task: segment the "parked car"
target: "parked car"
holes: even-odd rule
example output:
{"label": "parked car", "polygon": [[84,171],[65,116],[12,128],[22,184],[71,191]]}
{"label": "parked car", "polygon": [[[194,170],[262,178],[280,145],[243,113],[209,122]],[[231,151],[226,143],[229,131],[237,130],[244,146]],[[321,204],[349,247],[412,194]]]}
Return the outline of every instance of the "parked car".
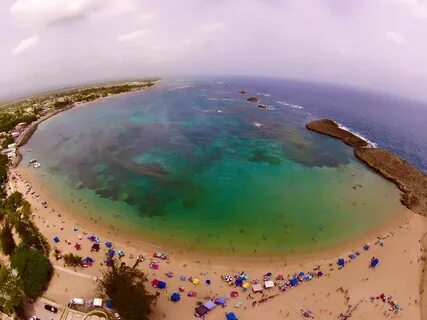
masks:
{"label": "parked car", "polygon": [[55,313],[59,312],[57,311],[59,310],[55,307],[51,305],[47,304],[45,304],[44,308],[49,311]]}

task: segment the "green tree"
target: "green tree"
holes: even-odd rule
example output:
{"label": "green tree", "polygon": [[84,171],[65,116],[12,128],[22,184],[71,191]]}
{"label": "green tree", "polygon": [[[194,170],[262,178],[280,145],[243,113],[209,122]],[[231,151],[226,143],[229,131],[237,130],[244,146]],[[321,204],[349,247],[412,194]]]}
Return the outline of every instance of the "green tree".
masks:
{"label": "green tree", "polygon": [[23,286],[26,296],[33,299],[39,297],[47,287],[51,277],[53,269],[51,264],[48,258],[40,252],[32,248],[30,248],[24,245],[20,245],[15,250],[11,257],[11,267],[17,270],[23,281]]}
{"label": "green tree", "polygon": [[22,281],[11,269],[0,265],[0,307],[1,311],[9,315],[18,312],[22,308],[25,296],[24,294]]}
{"label": "green tree", "polygon": [[143,273],[140,270],[123,265],[118,266],[115,262],[112,268],[106,271],[99,283],[99,289],[101,293],[107,296],[114,301],[115,307],[116,309],[123,319],[130,320],[147,320],[152,312],[152,306],[156,298],[157,297],[148,293],[145,287],[146,280]]}
{"label": "green tree", "polygon": [[14,143],[15,140],[14,139],[12,136],[6,136],[6,137],[3,141],[1,146],[2,146],[3,149],[6,149],[10,143],[11,144]]}
{"label": "green tree", "polygon": [[13,237],[12,230],[10,223],[6,221],[0,233],[0,241],[2,252],[6,255],[11,255],[15,248],[16,248],[16,244]]}

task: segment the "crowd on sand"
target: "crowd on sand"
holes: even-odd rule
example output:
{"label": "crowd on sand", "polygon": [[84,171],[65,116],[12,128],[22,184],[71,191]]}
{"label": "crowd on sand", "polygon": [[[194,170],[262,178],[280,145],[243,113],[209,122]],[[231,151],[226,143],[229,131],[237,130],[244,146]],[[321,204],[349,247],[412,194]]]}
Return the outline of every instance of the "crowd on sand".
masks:
{"label": "crowd on sand", "polygon": [[[238,319],[239,308],[245,309],[249,306],[254,307],[266,303],[280,295],[322,278],[329,277],[334,273],[346,268],[363,255],[369,255],[372,247],[384,247],[389,237],[393,237],[393,231],[378,237],[371,243],[363,243],[358,250],[351,252],[346,256],[337,256],[335,262],[329,262],[324,265],[317,265],[307,270],[302,267],[292,273],[274,273],[268,270],[260,274],[250,274],[243,270],[234,274],[217,274],[213,275],[207,272],[200,272],[196,274],[187,274],[185,263],[180,264],[178,269],[170,262],[174,259],[166,253],[159,251],[144,254],[135,252],[127,252],[128,248],[121,247],[109,239],[81,230],[78,225],[58,224],[49,223],[47,215],[39,215],[34,210],[32,218],[51,230],[55,230],[56,235],[49,240],[53,246],[52,258],[55,264],[60,264],[64,253],[72,253],[82,255],[90,250],[90,254],[83,256],[83,264],[80,268],[105,268],[112,264],[113,258],[124,262],[136,264],[144,270],[148,276],[149,284],[157,291],[163,292],[167,289],[167,295],[171,303],[178,303],[184,299],[194,299],[194,316],[202,318],[206,317],[213,309],[224,308],[228,306],[233,308],[233,312],[226,313],[226,319]],[[11,177],[11,187],[18,182],[25,185],[25,196],[31,198],[52,215],[61,218],[61,213],[52,208],[33,187],[31,182],[24,179],[18,171],[14,171]],[[372,292],[367,295],[366,302],[377,303],[381,302],[388,307],[383,313],[388,316],[395,317],[405,311],[402,305],[386,292]],[[203,286],[207,287],[212,286],[214,282],[221,282],[226,289],[222,295],[206,296],[199,296],[198,287]],[[322,319],[320,315],[302,306],[298,312],[302,318],[313,319]],[[374,270],[381,267],[381,257],[372,256],[365,268]],[[357,304],[349,305],[347,310],[337,315],[338,319],[349,319],[357,308]],[[180,286],[167,284],[171,278],[179,279]],[[73,236],[65,236],[65,228],[71,228]],[[348,292],[341,287],[336,290],[343,293],[344,297],[348,296]]]}

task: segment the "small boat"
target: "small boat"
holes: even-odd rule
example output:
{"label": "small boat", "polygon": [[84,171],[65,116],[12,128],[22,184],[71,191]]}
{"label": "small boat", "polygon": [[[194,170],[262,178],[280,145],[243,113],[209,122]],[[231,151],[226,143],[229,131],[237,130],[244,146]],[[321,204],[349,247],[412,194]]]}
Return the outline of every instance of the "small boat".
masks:
{"label": "small boat", "polygon": [[29,162],[29,164],[32,164],[37,162],[37,159],[31,159]]}
{"label": "small boat", "polygon": [[34,162],[33,166],[34,168],[38,168],[42,165],[38,162]]}

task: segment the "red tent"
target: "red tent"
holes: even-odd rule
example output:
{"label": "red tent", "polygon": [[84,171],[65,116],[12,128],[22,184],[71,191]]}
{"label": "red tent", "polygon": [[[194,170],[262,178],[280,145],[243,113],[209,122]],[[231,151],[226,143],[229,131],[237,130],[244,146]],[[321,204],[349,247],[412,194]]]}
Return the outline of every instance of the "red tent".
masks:
{"label": "red tent", "polygon": [[154,279],[152,282],[152,286],[157,288],[158,287],[159,281],[158,279]]}

